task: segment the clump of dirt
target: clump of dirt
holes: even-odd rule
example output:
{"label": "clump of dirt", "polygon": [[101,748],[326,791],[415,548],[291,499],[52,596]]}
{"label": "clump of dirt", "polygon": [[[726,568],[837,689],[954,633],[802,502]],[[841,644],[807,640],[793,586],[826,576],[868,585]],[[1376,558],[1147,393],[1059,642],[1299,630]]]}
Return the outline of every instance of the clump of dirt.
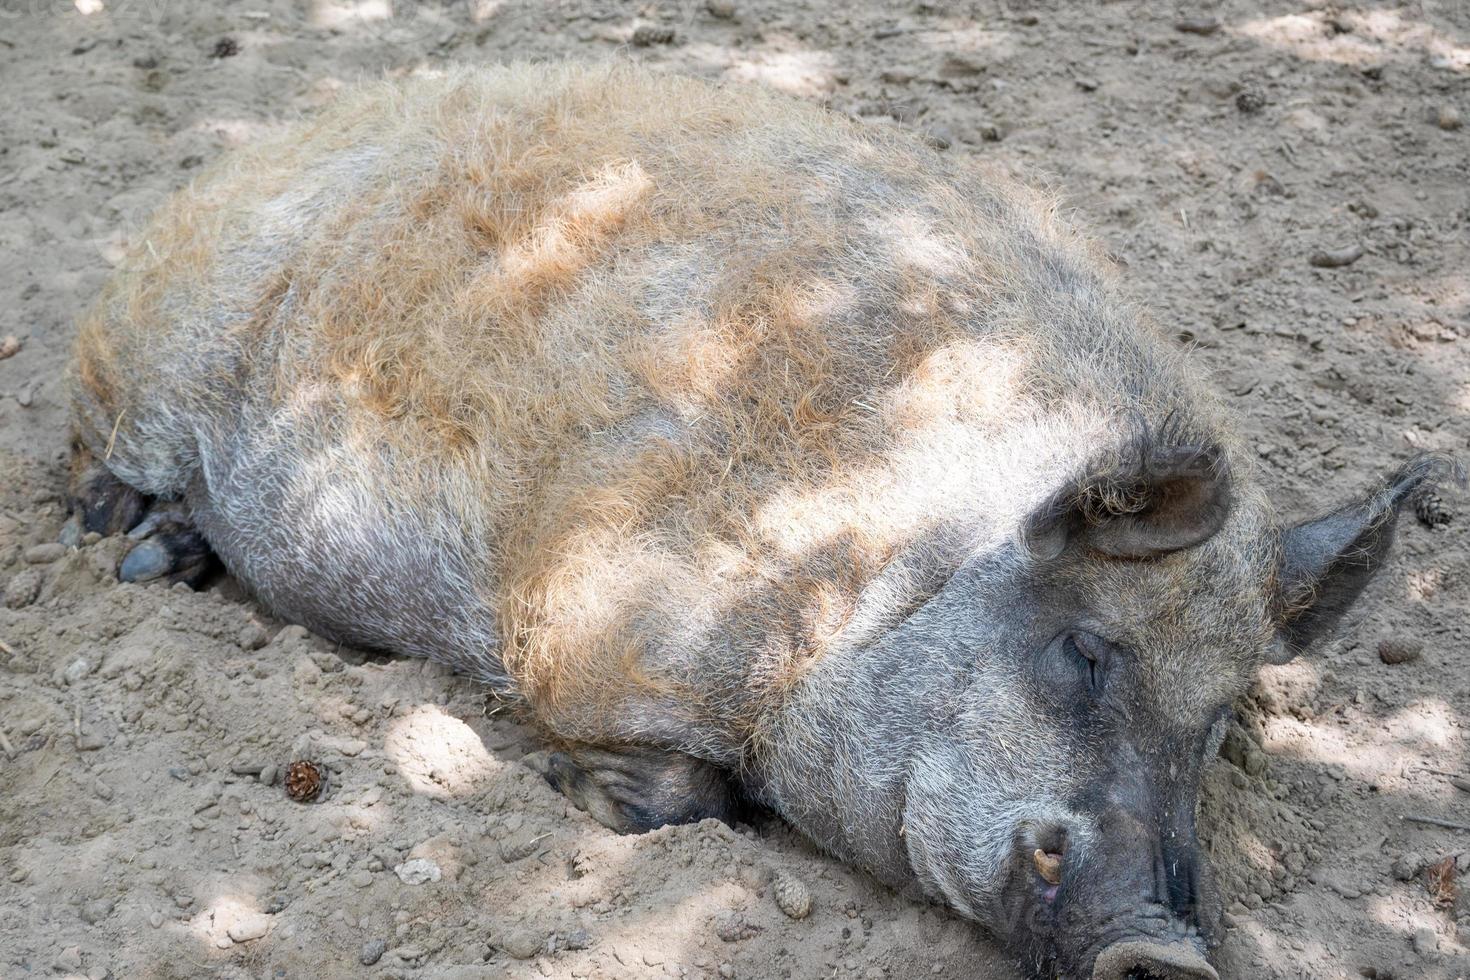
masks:
{"label": "clump of dirt", "polygon": [[[712,823],[617,838],[574,810],[518,760],[536,744],[476,686],[423,662],[363,655],[269,618],[227,579],[203,592],[116,584],[117,540],[58,547],[67,443],[64,371],[76,319],[154,207],[208,160],[320,105],[353,79],[520,58],[629,56],[676,70],[779,88],[880,126],[908,126],[948,153],[976,155],[1054,187],[1098,234],[1141,299],[1214,373],[1285,512],[1309,515],[1362,488],[1415,450],[1470,450],[1470,269],[1469,112],[1470,8],[1456,4],[1349,2],[1261,6],[1228,0],[1189,10],[1155,3],[862,5],[764,0],[626,5],[596,0],[449,3],[157,4],[80,0],[0,17],[0,79],[11,108],[0,120],[0,847],[0,973],[92,976],[803,977],[827,976],[1013,978],[1010,962],[964,921],[899,897],[817,853],[777,823],[733,829]],[[1207,779],[1201,828],[1228,905],[1224,976],[1452,978],[1468,975],[1470,835],[1443,824],[1469,823],[1470,556],[1455,494],[1441,493],[1405,522],[1396,555],[1336,645],[1263,674]],[[286,795],[287,766],[301,759],[321,768],[321,791],[304,803]],[[1419,656],[1379,658],[1384,644]]]}

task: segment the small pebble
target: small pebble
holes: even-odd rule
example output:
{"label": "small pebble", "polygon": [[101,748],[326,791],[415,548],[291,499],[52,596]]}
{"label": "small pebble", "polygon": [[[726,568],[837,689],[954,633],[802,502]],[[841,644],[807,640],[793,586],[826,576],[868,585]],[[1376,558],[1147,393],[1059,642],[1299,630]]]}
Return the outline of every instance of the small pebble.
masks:
{"label": "small pebble", "polygon": [[85,732],[76,740],[76,748],[80,751],[96,751],[101,749],[106,746],[107,740],[97,733]]}
{"label": "small pebble", "polygon": [[67,973],[75,973],[81,969],[82,959],[79,947],[75,946],[69,946],[62,950],[52,961],[52,969]]}
{"label": "small pebble", "polygon": [[36,565],[55,563],[66,555],[66,546],[58,542],[49,542],[35,545],[25,550],[23,557],[26,563]]}
{"label": "small pebble", "polygon": [[364,966],[372,966],[380,960],[387,948],[387,942],[380,938],[365,941],[360,949],[359,962]]}
{"label": "small pebble", "polygon": [[98,899],[86,903],[82,906],[79,913],[81,918],[90,925],[94,925],[110,916],[115,906],[115,901],[111,899]]}
{"label": "small pebble", "polygon": [[410,885],[418,885],[439,881],[442,876],[442,869],[433,861],[426,858],[412,858],[395,867],[394,872],[403,883]]}
{"label": "small pebble", "polygon": [[262,937],[268,932],[270,925],[270,917],[263,914],[254,914],[241,917],[228,927],[227,932],[230,939],[237,943],[249,942]]}
{"label": "small pebble", "polygon": [[520,835],[508,838],[499,843],[497,849],[502,862],[509,864],[522,860],[537,852],[543,839],[543,835]]}
{"label": "small pebble", "polygon": [[31,605],[39,596],[44,581],[39,570],[32,568],[26,568],[14,575],[7,584],[4,593],[4,603],[7,608],[18,609]]}
{"label": "small pebble", "polygon": [[1265,98],[1261,93],[1251,90],[1241,91],[1236,97],[1235,102],[1237,110],[1243,114],[1252,115],[1258,113],[1264,109],[1267,103]]}
{"label": "small pebble", "polygon": [[718,19],[728,20],[734,19],[737,13],[736,5],[728,0],[706,0],[706,10],[710,15]]}
{"label": "small pebble", "polygon": [[630,39],[634,47],[646,47],[654,45],[668,45],[673,43],[675,39],[675,32],[673,28],[657,25],[642,25],[635,29]]}
{"label": "small pebble", "polygon": [[1217,19],[1210,17],[1189,17],[1177,21],[1174,26],[1176,31],[1204,36],[1213,35],[1220,30],[1221,24]]}
{"label": "small pebble", "polygon": [[1427,927],[1420,927],[1413,932],[1412,945],[1415,953],[1421,957],[1428,957],[1437,952],[1439,943],[1435,932]]}
{"label": "small pebble", "polygon": [[373,874],[367,870],[359,870],[352,873],[348,879],[349,883],[356,887],[361,888],[367,887],[371,885],[373,881]]}
{"label": "small pebble", "polygon": [[1461,116],[1457,109],[1452,106],[1446,105],[1440,107],[1436,115],[1436,123],[1441,130],[1448,131],[1458,130],[1462,124]]}
{"label": "small pebble", "polygon": [[1425,863],[1423,858],[1419,853],[1411,851],[1402,855],[1393,862],[1391,872],[1396,880],[1408,882],[1414,880]]}
{"label": "small pebble", "polygon": [[1337,268],[1349,266],[1361,259],[1365,253],[1362,245],[1355,244],[1333,249],[1319,250],[1311,254],[1307,260],[1311,266],[1321,268]]}
{"label": "small pebble", "polygon": [[13,356],[20,351],[22,345],[18,338],[13,335],[6,335],[0,342],[0,361]]}
{"label": "small pebble", "polygon": [[1396,665],[1416,661],[1422,656],[1424,645],[1422,641],[1411,638],[1387,638],[1380,641],[1377,648],[1378,655],[1383,664]]}
{"label": "small pebble", "polygon": [[164,921],[164,917],[159,911],[151,912],[148,920],[151,927],[155,929],[161,928]]}
{"label": "small pebble", "polygon": [[714,920],[714,931],[720,940],[727,943],[732,943],[747,939],[761,931],[760,927],[750,922],[740,913],[732,911],[725,911],[718,914]]}
{"label": "small pebble", "polygon": [[76,684],[88,675],[92,669],[91,663],[84,658],[77,658],[64,669],[62,677],[67,686]]}
{"label": "small pebble", "polygon": [[947,149],[953,145],[954,139],[953,133],[946,127],[941,125],[937,125],[928,129],[924,134],[926,142],[932,147],[939,150]]}
{"label": "small pebble", "polygon": [[533,958],[546,947],[545,935],[541,930],[531,927],[512,927],[496,939],[496,945],[514,958],[523,960]]}
{"label": "small pebble", "polygon": [[259,650],[268,644],[270,637],[266,630],[259,623],[249,622],[239,632],[236,639],[237,645],[242,649],[248,651]]}

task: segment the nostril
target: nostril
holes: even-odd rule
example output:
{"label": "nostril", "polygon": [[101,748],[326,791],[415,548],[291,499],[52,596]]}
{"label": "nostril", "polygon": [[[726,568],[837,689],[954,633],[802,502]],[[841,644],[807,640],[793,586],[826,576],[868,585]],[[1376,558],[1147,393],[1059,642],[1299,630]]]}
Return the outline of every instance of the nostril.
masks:
{"label": "nostril", "polygon": [[1169,907],[1176,913],[1192,923],[1197,921],[1201,871],[1198,856],[1190,847],[1174,849],[1165,853],[1165,869],[1164,881],[1167,889],[1162,893],[1167,896]]}

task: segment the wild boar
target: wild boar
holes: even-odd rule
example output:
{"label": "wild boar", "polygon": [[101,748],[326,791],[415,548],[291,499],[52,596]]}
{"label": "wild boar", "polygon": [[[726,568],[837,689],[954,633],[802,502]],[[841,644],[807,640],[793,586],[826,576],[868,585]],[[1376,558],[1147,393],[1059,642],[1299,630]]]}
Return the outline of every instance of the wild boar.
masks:
{"label": "wild boar", "polygon": [[1120,292],[1107,261],[1040,196],[969,160],[781,96],[617,66],[474,69],[356,89],[313,120],[225,157],[164,207],[82,324],[75,367],[75,506],[79,528],[134,536],[121,578],[197,581],[215,555],[276,614],[348,643],[438,659],[520,701],[557,750],[539,761],[547,778],[598,820],[623,832],[734,814],[750,802],[772,809],[833,854],[976,921],[1009,943],[1031,976],[1206,978],[1219,905],[1195,833],[1198,786],[1234,702],[1264,660],[1283,661],[1322,638],[1383,557],[1401,501],[1449,463],[1422,458],[1327,516],[1284,528],[1227,417],[1179,348]]}

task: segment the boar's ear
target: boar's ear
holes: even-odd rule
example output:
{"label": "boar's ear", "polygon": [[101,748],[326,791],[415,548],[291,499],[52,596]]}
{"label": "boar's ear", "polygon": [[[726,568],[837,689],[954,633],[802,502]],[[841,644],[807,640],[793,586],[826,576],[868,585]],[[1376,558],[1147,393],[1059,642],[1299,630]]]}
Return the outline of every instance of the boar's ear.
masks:
{"label": "boar's ear", "polygon": [[1284,664],[1319,641],[1326,638],[1381,565],[1392,542],[1398,511],[1417,490],[1449,475],[1463,483],[1463,472],[1457,463],[1445,456],[1423,455],[1403,465],[1388,481],[1365,497],[1325,515],[1292,527],[1283,532],[1275,595],[1278,642],[1267,657],[1269,663]]}
{"label": "boar's ear", "polygon": [[1095,466],[1051,496],[1024,523],[1021,537],[1032,554],[1042,560],[1054,558],[1073,545],[1119,559],[1145,559],[1197,545],[1212,536],[1228,517],[1231,501],[1229,476],[1219,447],[1199,445],[1151,445],[1145,438],[1123,456]]}

